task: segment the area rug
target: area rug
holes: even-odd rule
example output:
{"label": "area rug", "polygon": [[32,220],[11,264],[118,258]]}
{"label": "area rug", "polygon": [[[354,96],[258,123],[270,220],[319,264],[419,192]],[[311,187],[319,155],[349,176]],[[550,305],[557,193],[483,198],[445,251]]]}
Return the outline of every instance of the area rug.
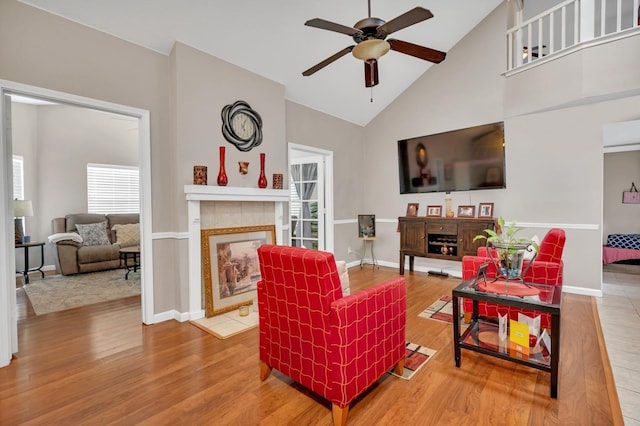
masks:
{"label": "area rug", "polygon": [[129,279],[125,281],[125,271],[121,269],[108,270],[110,271],[89,273],[66,276],[60,275],[49,275],[42,279],[34,279],[23,287],[37,315],[60,311],[78,307],[141,294],[140,285],[140,272],[129,274]]}
{"label": "area rug", "polygon": [[[420,317],[450,323],[450,325],[453,321],[453,312],[452,297],[445,295],[442,296],[418,315]],[[461,315],[463,310],[460,310]]]}
{"label": "area rug", "polygon": [[413,343],[407,342],[406,346],[405,364],[402,376],[397,374],[393,370],[393,369],[388,372],[391,374],[409,381],[416,373],[422,367],[435,355],[436,351]]}
{"label": "area rug", "polygon": [[211,334],[220,339],[225,339],[251,329],[257,327],[259,323],[258,313],[250,309],[249,316],[240,316],[238,310],[233,311],[207,318],[189,321],[195,326]]}

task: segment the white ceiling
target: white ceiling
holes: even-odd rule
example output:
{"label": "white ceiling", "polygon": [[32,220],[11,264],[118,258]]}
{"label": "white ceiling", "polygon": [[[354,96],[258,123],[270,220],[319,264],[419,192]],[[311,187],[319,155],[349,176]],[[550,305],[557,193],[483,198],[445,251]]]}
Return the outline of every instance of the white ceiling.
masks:
{"label": "white ceiling", "polygon": [[[349,54],[309,77],[301,76],[303,71],[353,43],[350,36],[305,26],[304,21],[317,17],[349,26],[368,16],[367,0],[231,0],[20,0],[23,2],[167,55],[176,40],[284,85],[287,99],[360,125],[364,126],[405,90],[431,66],[437,66],[413,57],[392,51],[379,60],[379,85],[370,90],[364,87],[364,64]],[[392,1],[372,0],[371,15],[387,21],[419,5],[432,11],[434,18],[393,33],[393,37],[447,52],[495,8],[503,0],[396,0]]]}

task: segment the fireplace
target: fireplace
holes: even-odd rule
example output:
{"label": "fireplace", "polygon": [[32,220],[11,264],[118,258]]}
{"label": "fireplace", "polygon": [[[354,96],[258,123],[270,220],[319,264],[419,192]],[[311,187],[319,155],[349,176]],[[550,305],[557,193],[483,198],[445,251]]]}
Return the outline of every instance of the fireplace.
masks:
{"label": "fireplace", "polygon": [[276,244],[289,244],[286,240],[288,225],[285,221],[288,216],[289,190],[264,189],[241,187],[227,187],[203,185],[185,185],[184,190],[187,202],[188,215],[189,309],[187,321],[204,317],[202,293],[201,229],[233,227],[238,226],[275,225],[276,231]]}

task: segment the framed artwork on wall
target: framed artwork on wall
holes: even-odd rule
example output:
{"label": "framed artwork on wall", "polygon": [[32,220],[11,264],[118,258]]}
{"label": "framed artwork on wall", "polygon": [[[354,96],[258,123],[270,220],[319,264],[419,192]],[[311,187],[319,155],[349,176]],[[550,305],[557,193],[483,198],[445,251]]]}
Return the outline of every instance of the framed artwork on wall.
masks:
{"label": "framed artwork on wall", "polygon": [[264,244],[275,244],[275,225],[270,225],[230,228],[208,229],[201,230],[202,260],[205,300],[205,313],[207,318],[216,315],[236,309],[241,306],[251,304],[253,299],[257,296],[257,283],[261,278],[257,252],[258,247]]}

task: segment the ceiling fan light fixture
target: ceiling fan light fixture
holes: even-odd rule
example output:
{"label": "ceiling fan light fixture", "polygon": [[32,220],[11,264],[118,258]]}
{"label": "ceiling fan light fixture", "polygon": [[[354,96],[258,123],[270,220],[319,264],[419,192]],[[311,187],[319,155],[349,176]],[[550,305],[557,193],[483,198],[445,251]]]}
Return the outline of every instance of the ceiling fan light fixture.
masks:
{"label": "ceiling fan light fixture", "polygon": [[353,56],[361,60],[366,61],[372,59],[378,59],[387,53],[390,49],[390,45],[387,41],[379,39],[369,39],[361,42],[354,47],[352,51]]}

